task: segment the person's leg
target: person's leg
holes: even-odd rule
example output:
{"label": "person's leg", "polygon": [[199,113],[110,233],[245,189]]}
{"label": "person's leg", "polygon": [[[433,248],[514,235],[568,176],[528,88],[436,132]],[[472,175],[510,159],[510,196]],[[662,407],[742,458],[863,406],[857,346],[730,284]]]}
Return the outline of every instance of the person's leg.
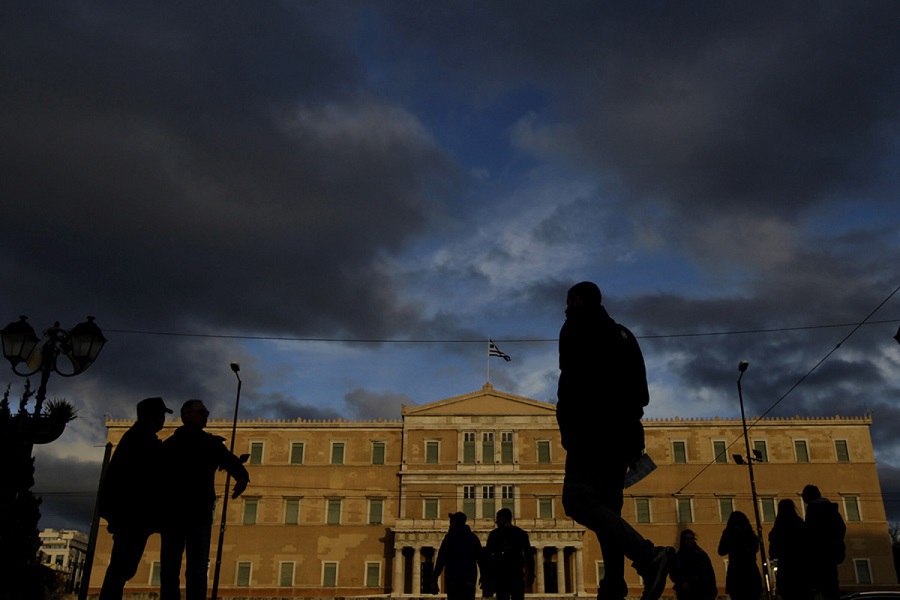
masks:
{"label": "person's leg", "polygon": [[109,565],[107,569],[98,600],[121,600],[123,596],[123,589],[127,581],[134,577],[140,563],[150,532],[142,527],[125,527],[118,528],[113,535],[113,546]]}
{"label": "person's leg", "polygon": [[160,600],[181,600],[180,589],[180,576],[183,556],[185,548],[185,529],[181,526],[167,526],[161,534],[160,577]]}
{"label": "person's leg", "polygon": [[186,541],[186,567],[185,571],[186,587],[186,600],[205,600],[207,588],[211,527],[210,523],[197,526],[191,526]]}

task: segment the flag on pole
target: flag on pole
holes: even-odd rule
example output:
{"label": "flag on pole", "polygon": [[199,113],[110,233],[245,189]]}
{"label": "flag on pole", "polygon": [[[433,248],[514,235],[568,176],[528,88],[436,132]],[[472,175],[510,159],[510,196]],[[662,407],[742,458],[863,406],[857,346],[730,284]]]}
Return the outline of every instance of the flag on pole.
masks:
{"label": "flag on pole", "polygon": [[495,356],[503,358],[506,361],[511,361],[511,357],[501,351],[491,339],[489,339],[489,356]]}

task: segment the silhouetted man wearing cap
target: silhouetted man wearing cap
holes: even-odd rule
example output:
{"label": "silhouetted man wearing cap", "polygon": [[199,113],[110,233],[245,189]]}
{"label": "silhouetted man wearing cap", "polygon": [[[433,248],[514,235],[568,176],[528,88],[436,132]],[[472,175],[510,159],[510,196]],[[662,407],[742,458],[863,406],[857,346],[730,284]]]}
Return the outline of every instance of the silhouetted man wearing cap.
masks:
{"label": "silhouetted man wearing cap", "polygon": [[232,498],[237,498],[246,488],[249,482],[249,475],[241,460],[225,447],[223,438],[204,431],[210,413],[201,400],[189,400],[181,407],[181,418],[184,424],[163,442],[163,450],[168,496],[165,503],[165,523],[162,531],[160,600],[180,600],[180,576],[182,557],[186,556],[186,600],[205,600],[206,596],[211,527],[216,496],[214,488],[215,473],[221,467],[236,481]]}
{"label": "silhouetted man wearing cap", "polygon": [[477,563],[481,556],[482,545],[478,537],[474,534],[466,523],[466,515],[461,512],[448,514],[450,526],[438,550],[433,578],[433,592],[437,593],[437,582],[442,572],[446,569],[445,582],[445,590],[448,600],[474,600],[478,573]]}
{"label": "silhouetted man wearing cap", "polygon": [[624,479],[627,469],[641,457],[644,447],[644,437],[641,419],[649,398],[644,360],[636,339],[628,329],[613,320],[602,305],[602,295],[596,284],[587,281],[576,284],[568,291],[566,317],[559,336],[559,369],[557,416],[562,445],[567,451],[562,501],[567,515],[596,533],[603,555],[606,573],[599,586],[598,600],[623,600],[629,592],[624,577],[624,558],[628,557],[645,582],[641,600],[657,600],[663,591],[675,552],[674,548],[655,547],[622,518]]}
{"label": "silhouetted man wearing cap", "polygon": [[100,600],[121,600],[125,583],[135,575],[150,535],[159,530],[161,523],[161,500],[158,493],[161,468],[161,442],[156,434],[164,427],[166,413],[173,413],[158,396],[142,400],[137,405],[137,421],[122,437],[107,468],[99,494],[99,515],[108,521],[108,529],[113,537],[113,546],[109,563],[99,596]]}

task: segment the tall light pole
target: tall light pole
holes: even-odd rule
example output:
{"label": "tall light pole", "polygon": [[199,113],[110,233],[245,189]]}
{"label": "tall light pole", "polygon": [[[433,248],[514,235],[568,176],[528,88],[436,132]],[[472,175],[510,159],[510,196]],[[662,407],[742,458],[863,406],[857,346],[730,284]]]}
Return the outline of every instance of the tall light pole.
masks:
{"label": "tall light pole", "polygon": [[[223,502],[219,534],[211,595],[211,600],[217,600],[218,596],[218,588],[226,523],[226,519],[231,479],[230,475],[226,471],[226,481]],[[234,453],[235,440],[240,398],[242,383],[239,373],[240,367],[238,361],[231,361],[230,366],[237,379],[237,389],[233,420],[230,448],[231,455]]]}
{"label": "tall light pole", "polygon": [[739,364],[739,377],[736,384],[738,388],[744,439],[745,443],[748,469],[759,545],[763,568],[763,575],[765,583],[767,600],[771,600],[771,585],[768,562],[766,556],[761,519],[753,469],[754,458],[751,452],[743,402],[741,380],[749,365],[748,361],[742,360]]}

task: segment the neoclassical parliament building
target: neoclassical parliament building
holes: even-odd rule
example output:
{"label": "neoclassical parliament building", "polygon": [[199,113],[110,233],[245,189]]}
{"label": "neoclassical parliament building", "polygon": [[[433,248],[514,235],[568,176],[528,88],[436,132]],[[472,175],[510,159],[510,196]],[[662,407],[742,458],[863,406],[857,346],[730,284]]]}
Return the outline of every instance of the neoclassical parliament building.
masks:
{"label": "neoclassical parliament building", "polygon": [[[250,486],[241,498],[229,502],[219,584],[221,598],[421,597],[429,589],[436,551],[448,527],[447,513],[464,511],[473,530],[485,541],[500,507],[511,508],[517,525],[529,532],[538,566],[530,595],[594,597],[604,568],[596,536],[565,516],[561,501],[565,457],[555,419],[555,405],[497,391],[489,383],[476,392],[403,409],[401,420],[356,421],[238,421],[235,452],[249,454]],[[824,417],[760,419],[750,430],[759,511],[766,536],[780,499],[794,499],[802,513],[799,491],[809,482],[818,485],[824,495],[838,504],[847,524],[847,560],[839,567],[842,589],[863,589],[896,585],[888,528],[869,431],[870,417]],[[625,492],[624,517],[658,545],[676,545],[680,531],[690,527],[711,557],[723,594],[726,562],[715,550],[729,513],[739,509],[755,520],[740,419],[675,419],[645,420],[647,451],[659,468]],[[125,591],[140,594],[159,590],[159,538],[152,536],[139,571]],[[99,593],[112,542],[102,520],[89,590]],[[108,420],[108,440],[115,445],[133,421]],[[231,421],[210,421],[207,430],[230,439]],[[641,583],[634,569],[625,569],[633,594],[640,595]],[[212,582],[220,513],[213,528],[210,576]],[[159,435],[166,438],[179,423],[171,421]],[[220,474],[218,488],[224,490],[224,476]]]}

